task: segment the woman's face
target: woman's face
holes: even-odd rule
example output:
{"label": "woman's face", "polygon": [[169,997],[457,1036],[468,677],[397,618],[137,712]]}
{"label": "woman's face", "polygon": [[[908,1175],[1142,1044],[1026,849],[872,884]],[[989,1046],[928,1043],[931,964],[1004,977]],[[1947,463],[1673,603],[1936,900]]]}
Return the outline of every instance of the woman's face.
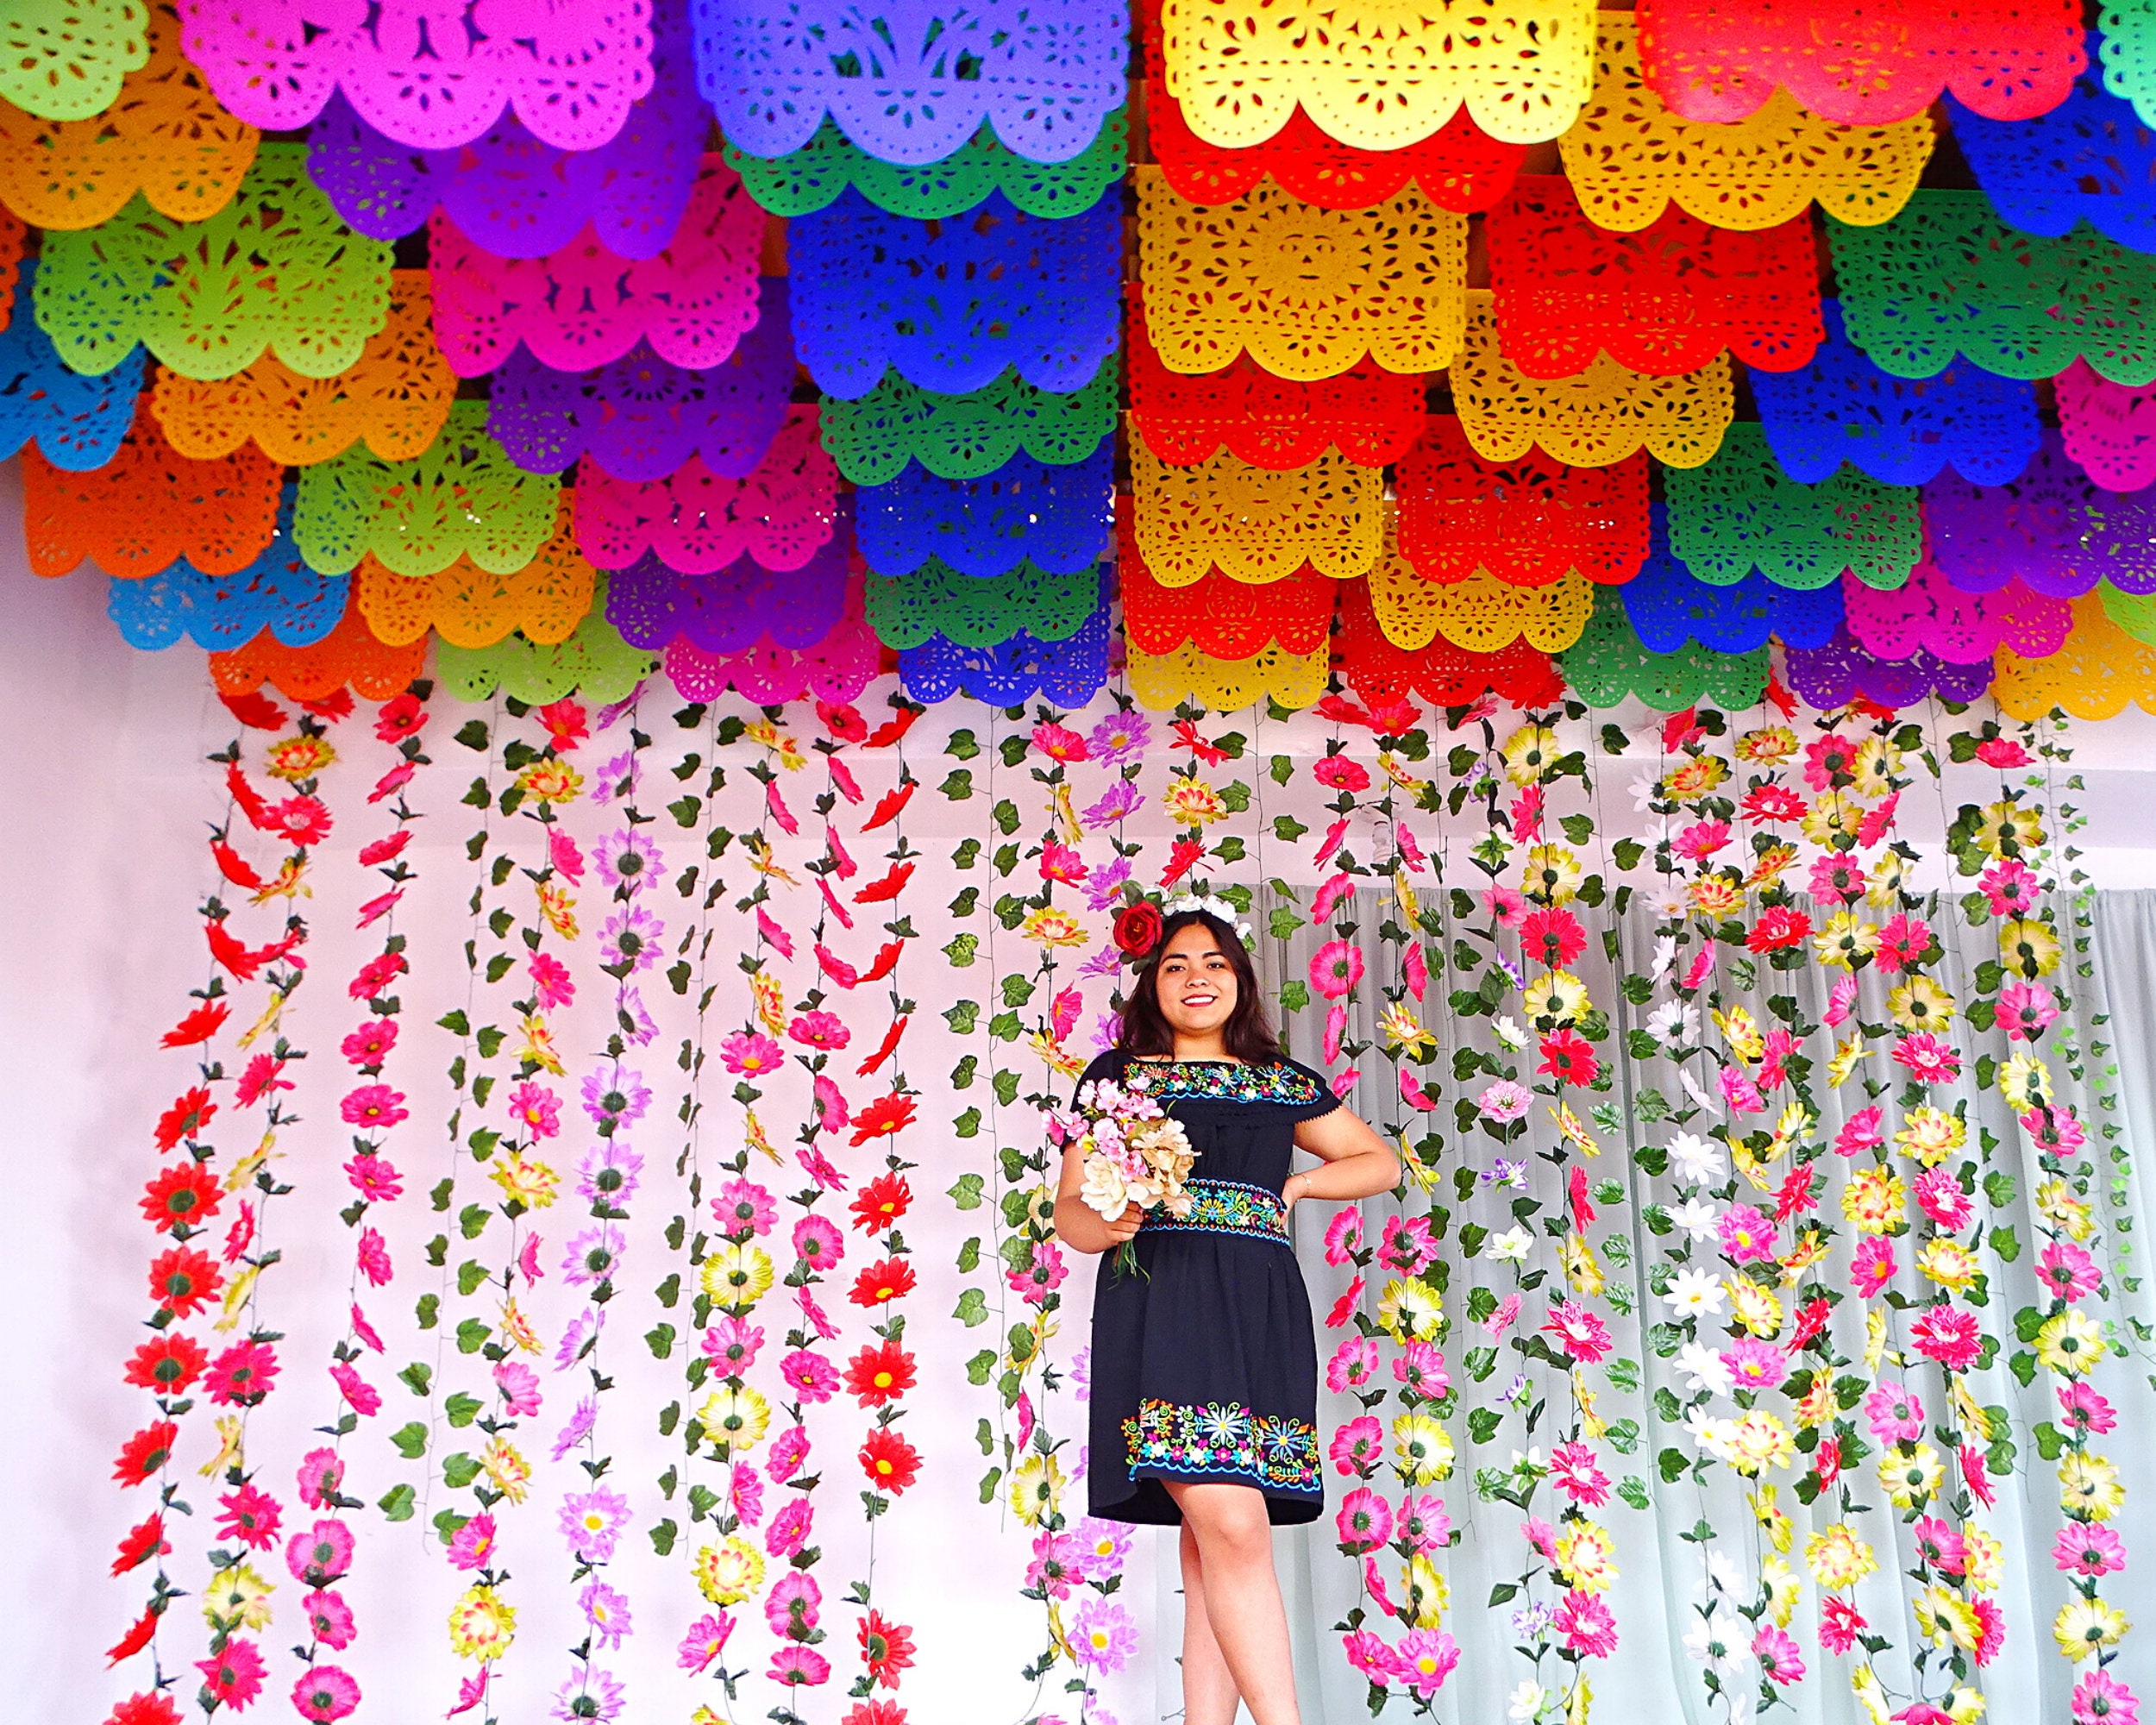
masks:
{"label": "woman's face", "polygon": [[1232,964],[1207,926],[1201,922],[1187,925],[1168,943],[1156,972],[1156,997],[1164,1019],[1179,1036],[1202,1036],[1219,1032],[1230,1018],[1237,1002],[1237,979]]}

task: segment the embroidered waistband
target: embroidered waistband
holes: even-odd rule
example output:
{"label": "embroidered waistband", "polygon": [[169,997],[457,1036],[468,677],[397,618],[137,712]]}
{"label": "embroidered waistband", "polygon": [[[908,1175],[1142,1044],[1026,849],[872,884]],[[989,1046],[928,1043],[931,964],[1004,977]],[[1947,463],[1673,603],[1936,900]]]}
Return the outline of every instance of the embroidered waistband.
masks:
{"label": "embroidered waistband", "polygon": [[1186,1188],[1194,1202],[1188,1215],[1179,1219],[1159,1208],[1148,1213],[1140,1228],[1143,1233],[1212,1233],[1250,1236],[1285,1244],[1288,1242],[1285,1208],[1281,1197],[1266,1188],[1229,1181],[1191,1180]]}

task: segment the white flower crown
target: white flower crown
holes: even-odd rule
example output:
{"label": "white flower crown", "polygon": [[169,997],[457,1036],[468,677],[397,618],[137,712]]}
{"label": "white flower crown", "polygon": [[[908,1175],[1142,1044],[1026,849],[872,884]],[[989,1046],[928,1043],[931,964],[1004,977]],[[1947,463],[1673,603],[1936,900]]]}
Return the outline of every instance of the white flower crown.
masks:
{"label": "white flower crown", "polygon": [[1208,892],[1200,892],[1187,888],[1173,897],[1162,900],[1160,908],[1163,919],[1190,913],[1202,913],[1232,926],[1237,936],[1247,944],[1252,937],[1252,925],[1237,913],[1232,902],[1214,896]]}

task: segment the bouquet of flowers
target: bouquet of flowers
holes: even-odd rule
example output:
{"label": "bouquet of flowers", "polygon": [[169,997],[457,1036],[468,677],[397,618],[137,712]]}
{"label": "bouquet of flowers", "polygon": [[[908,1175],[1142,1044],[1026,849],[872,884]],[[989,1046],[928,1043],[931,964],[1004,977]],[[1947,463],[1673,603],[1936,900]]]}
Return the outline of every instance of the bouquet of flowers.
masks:
{"label": "bouquet of flowers", "polygon": [[[1148,1092],[1140,1074],[1135,1084],[1095,1079],[1079,1087],[1070,1115],[1048,1112],[1048,1136],[1061,1148],[1078,1147],[1083,1166],[1082,1202],[1107,1220],[1119,1220],[1133,1201],[1147,1211],[1160,1207],[1176,1218],[1188,1216],[1194,1204],[1184,1183],[1196,1156],[1182,1124],[1172,1119]],[[1116,1254],[1119,1270],[1136,1265],[1134,1242],[1125,1241]]]}

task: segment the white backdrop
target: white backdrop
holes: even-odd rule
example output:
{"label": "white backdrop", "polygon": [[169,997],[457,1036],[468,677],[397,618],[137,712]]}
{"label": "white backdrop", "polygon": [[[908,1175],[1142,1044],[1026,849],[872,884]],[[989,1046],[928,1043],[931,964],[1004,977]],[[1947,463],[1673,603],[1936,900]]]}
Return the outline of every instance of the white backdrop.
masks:
{"label": "white backdrop", "polygon": [[[222,802],[205,753],[233,733],[193,648],[145,656],[123,646],[103,616],[104,580],[92,571],[41,583],[22,567],[15,466],[0,468],[0,737],[9,747],[9,842],[0,851],[7,986],[0,993],[9,1169],[16,1174],[14,1310],[0,1336],[11,1414],[0,1432],[16,1557],[0,1582],[0,1620],[16,1628],[15,1709],[38,1722],[94,1722],[128,1684],[98,1675],[141,1590],[105,1577],[116,1541],[149,1507],[110,1484],[111,1456],[144,1413],[119,1367],[138,1339],[148,1237],[134,1205],[152,1160],[148,1126],[186,1078],[186,1057],[156,1049],[202,975],[194,904],[208,883],[203,825]],[[907,1229],[924,1285],[912,1305],[922,1370],[906,1427],[932,1471],[878,1529],[877,1602],[913,1624],[921,1653],[899,1695],[920,1725],[1019,1720],[1036,1704],[1016,1673],[1041,1642],[1039,1606],[1017,1597],[1029,1538],[1005,1515],[979,1506],[973,1432],[990,1398],[966,1387],[961,1362],[987,1334],[945,1323],[956,1281],[950,1259],[965,1228],[939,1195],[952,1176],[922,1155],[937,1126],[946,1053],[933,1014],[947,986],[927,947],[908,956],[924,1010],[906,1053],[929,1092],[914,1145],[918,1212]],[[657,1513],[657,1443],[641,1429],[679,1380],[642,1356],[653,1277],[632,1264],[610,1330],[616,1483],[639,1512],[617,1580],[638,1604],[638,1635],[612,1664],[632,1680],[631,1720],[686,1717],[691,1690],[672,1672],[672,1643],[693,1612],[681,1559],[656,1560],[641,1531]],[[415,1721],[445,1711],[457,1677],[441,1625],[461,1578],[426,1549],[426,1517],[392,1528],[371,1514],[348,1593],[362,1628],[345,1661],[367,1690],[372,1717]],[[2107,885],[2156,882],[2156,727],[2137,716],[2080,735],[2093,823],[2084,841]],[[523,1618],[511,1719],[536,1722],[558,1674],[537,1653],[573,1642],[572,1596],[544,1496],[508,1521]],[[1139,1532],[1125,1592],[1146,1637],[1138,1663],[1105,1689],[1124,1725],[1175,1712],[1173,1546],[1164,1534]],[[287,1238],[273,1295],[293,1368],[315,1371],[341,1310],[348,1239],[326,1214],[321,1232]],[[843,1544],[860,1528],[849,1453],[862,1421],[836,1423],[820,1516],[830,1653],[843,1677],[817,1698],[812,1717],[837,1719],[852,1662],[850,1620],[834,1596],[861,1567]],[[361,951],[340,913],[356,898],[325,888],[310,912],[322,981],[300,993],[298,1041],[328,1060],[350,1013],[335,985]],[[412,1093],[415,1126],[403,1145],[408,1186],[431,1184],[440,1133],[415,1133],[447,1113],[443,1040],[415,1010],[392,1081]],[[461,894],[447,890],[469,820],[444,819],[420,839],[414,943],[462,941]],[[953,808],[919,797],[915,844],[939,862],[967,815],[985,819],[985,800]],[[1636,1642],[1605,1698],[1648,1699],[1660,1649]],[[354,819],[320,853],[323,876],[356,883],[351,853],[379,830]],[[430,804],[450,803],[470,770],[438,735]],[[1480,1635],[1476,1602],[1462,1597],[1455,1629],[1473,1659],[1498,1651]],[[1082,1330],[1090,1263],[1067,1284],[1066,1333]],[[174,1653],[199,1640],[199,1617],[186,1603]],[[385,1296],[409,1312],[415,1261]],[[278,1457],[265,1477],[287,1497],[291,1458]],[[362,1430],[357,1458],[383,1447],[379,1421]],[[923,733],[977,719],[932,713]],[[298,1132],[285,1147],[303,1166],[310,1146]],[[293,1636],[283,1622],[263,1639],[281,1649]],[[1075,1433],[1081,1410],[1065,1405],[1060,1427]],[[257,1429],[298,1423],[289,1407]],[[283,1717],[281,1684],[261,1704]],[[343,1153],[341,1128],[316,1148]]]}

